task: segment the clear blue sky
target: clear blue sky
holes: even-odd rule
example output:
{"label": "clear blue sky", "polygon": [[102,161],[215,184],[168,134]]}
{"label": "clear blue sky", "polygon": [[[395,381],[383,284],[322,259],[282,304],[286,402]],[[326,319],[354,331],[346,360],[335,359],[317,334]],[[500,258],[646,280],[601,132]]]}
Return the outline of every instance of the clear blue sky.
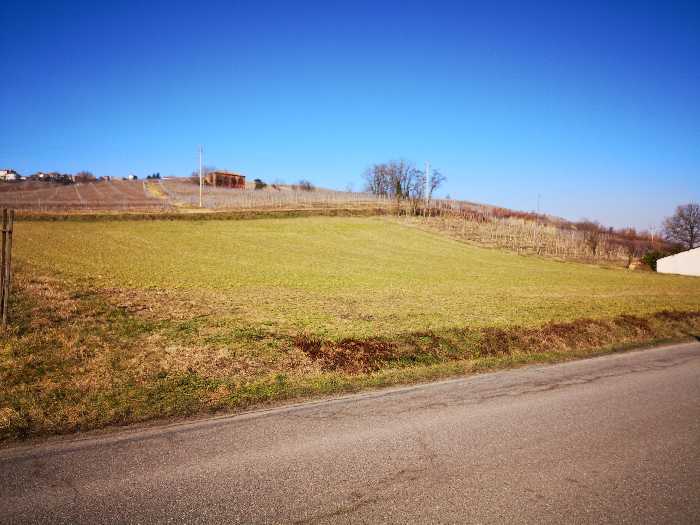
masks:
{"label": "clear blue sky", "polygon": [[161,174],[186,175],[196,167],[198,143],[205,146],[205,163],[267,180],[296,181],[303,176],[322,186],[360,189],[362,171],[372,163],[404,157],[421,165],[427,160],[449,177],[442,194],[531,211],[541,192],[543,211],[571,218],[589,217],[613,226],[658,224],[678,203],[700,200],[700,2],[475,2],[114,2],[4,2],[0,7],[0,115],[0,165],[28,173],[40,170],[76,171],[86,168],[98,175]]}

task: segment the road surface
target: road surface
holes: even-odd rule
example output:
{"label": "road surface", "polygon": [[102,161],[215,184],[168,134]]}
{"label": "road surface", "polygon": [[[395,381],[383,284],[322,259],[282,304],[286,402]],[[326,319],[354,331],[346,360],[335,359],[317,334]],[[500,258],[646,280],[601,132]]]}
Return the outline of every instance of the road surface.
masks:
{"label": "road surface", "polygon": [[222,522],[238,523],[700,523],[700,343],[689,343],[562,364],[527,368],[228,417],[116,433],[0,451],[0,521],[8,523]]}

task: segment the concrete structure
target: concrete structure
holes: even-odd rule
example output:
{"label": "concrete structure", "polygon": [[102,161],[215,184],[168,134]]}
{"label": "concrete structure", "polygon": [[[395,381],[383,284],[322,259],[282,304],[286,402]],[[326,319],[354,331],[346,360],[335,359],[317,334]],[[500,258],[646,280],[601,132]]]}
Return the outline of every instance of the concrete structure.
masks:
{"label": "concrete structure", "polygon": [[229,171],[212,171],[207,174],[205,178],[205,182],[210,185],[238,189],[245,189],[245,176]]}
{"label": "concrete structure", "polygon": [[693,249],[670,256],[662,258],[657,261],[657,271],[660,273],[676,274],[694,276],[700,276],[700,247]]}

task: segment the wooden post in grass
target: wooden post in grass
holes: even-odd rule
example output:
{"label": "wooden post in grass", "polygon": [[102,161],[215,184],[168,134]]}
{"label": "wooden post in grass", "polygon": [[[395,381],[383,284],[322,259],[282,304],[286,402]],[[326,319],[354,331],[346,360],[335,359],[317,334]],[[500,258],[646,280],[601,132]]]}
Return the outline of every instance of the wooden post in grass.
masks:
{"label": "wooden post in grass", "polygon": [[8,305],[11,281],[11,261],[12,241],[14,217],[14,210],[2,209],[2,243],[0,257],[0,313],[3,330],[7,324]]}
{"label": "wooden post in grass", "polygon": [[7,209],[2,208],[2,241],[0,251],[0,321],[3,316],[4,308],[5,275],[6,243],[6,234],[8,218]]}

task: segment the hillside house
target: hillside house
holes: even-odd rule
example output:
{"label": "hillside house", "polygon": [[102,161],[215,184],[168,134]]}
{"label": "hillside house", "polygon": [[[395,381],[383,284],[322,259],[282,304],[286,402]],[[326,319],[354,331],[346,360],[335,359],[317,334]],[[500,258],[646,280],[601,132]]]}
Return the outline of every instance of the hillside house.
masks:
{"label": "hillside house", "polygon": [[58,172],[37,172],[27,178],[29,180],[35,181],[52,182],[56,182],[64,184],[71,184],[73,180],[72,176],[68,174],[62,174]]}
{"label": "hillside house", "polygon": [[700,276],[700,246],[693,249],[663,258],[657,259],[657,272],[693,276]]}
{"label": "hillside house", "polygon": [[23,179],[15,170],[9,169],[0,169],[0,180],[5,181],[17,181]]}
{"label": "hillside house", "polygon": [[229,171],[210,171],[205,178],[205,182],[210,185],[215,186],[237,189],[245,189],[245,176]]}
{"label": "hillside house", "polygon": [[33,180],[48,181],[52,181],[57,179],[60,174],[57,172],[47,172],[39,171],[28,177]]}

